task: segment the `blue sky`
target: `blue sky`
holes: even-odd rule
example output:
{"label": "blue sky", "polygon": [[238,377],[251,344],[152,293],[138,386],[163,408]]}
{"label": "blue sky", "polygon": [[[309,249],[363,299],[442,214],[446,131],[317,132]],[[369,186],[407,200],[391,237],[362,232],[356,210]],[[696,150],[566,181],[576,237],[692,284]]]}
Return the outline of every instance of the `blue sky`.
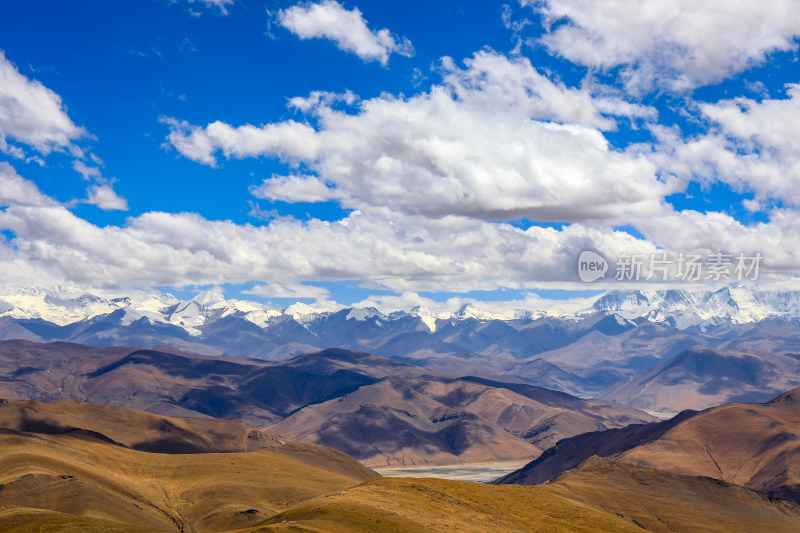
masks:
{"label": "blue sky", "polygon": [[793,284],[800,262],[796,225],[800,171],[800,147],[792,135],[800,113],[799,2],[779,0],[767,11],[735,2],[657,2],[648,13],[635,1],[380,2],[201,0],[75,1],[8,0],[0,9],[0,46],[4,76],[0,92],[0,228],[5,237],[0,260],[8,284],[72,284],[109,290],[156,287],[183,293],[215,285],[234,295],[274,302],[333,300],[346,304],[391,297],[398,306],[450,298],[518,302],[527,298],[579,296],[613,286],[613,279],[587,289],[576,279],[575,260],[582,249],[597,250],[610,259],[621,253],[767,251],[762,280]]}

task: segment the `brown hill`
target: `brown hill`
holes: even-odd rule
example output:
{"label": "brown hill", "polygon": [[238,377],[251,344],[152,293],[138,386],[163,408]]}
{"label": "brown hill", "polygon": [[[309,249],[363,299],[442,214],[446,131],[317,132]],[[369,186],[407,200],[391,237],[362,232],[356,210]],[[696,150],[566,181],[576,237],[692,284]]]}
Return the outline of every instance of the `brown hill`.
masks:
{"label": "brown hill", "polygon": [[[237,418],[252,427],[263,427],[294,440],[305,440],[330,446],[374,464],[450,464],[467,461],[490,461],[532,458],[560,439],[585,432],[653,420],[648,414],[606,401],[591,401],[533,386],[507,384],[474,378],[458,379],[372,354],[332,349],[279,362],[197,356],[173,350],[166,351],[125,348],[100,348],[64,343],[43,344],[19,340],[0,342],[0,393],[7,397],[51,402],[65,400],[129,407],[167,416]],[[202,451],[212,450],[192,436],[192,429],[183,428],[190,432],[179,440],[187,452],[193,443]],[[124,440],[127,446],[137,448],[132,440]]]}
{"label": "brown hill", "polygon": [[800,505],[709,478],[676,475],[648,468],[616,463],[595,457],[551,485],[532,487],[515,485],[497,486],[435,479],[387,478],[371,481],[335,494],[314,498],[271,518],[249,532],[296,528],[307,531],[344,533],[382,531],[416,532],[425,530],[440,531],[449,530],[470,532],[509,531],[605,531],[716,532],[797,531],[800,526]]}
{"label": "brown hill", "polygon": [[165,417],[137,410],[88,403],[70,402],[47,403],[23,400],[10,400],[0,399],[0,428],[12,429],[23,432],[45,434],[93,434],[107,438],[111,442],[136,450],[158,453],[180,453],[245,452],[265,447],[281,447],[285,442],[250,428],[235,419],[191,418]]}
{"label": "brown hill", "polygon": [[721,532],[800,531],[800,506],[787,500],[779,500],[757,492],[706,477],[683,476],[645,467],[630,465],[592,456],[578,469],[566,474],[547,487],[558,494],[594,503],[632,520],[651,531],[665,532],[686,531]]}
{"label": "brown hill", "polygon": [[673,358],[645,373],[637,375],[604,394],[604,398],[642,409],[661,410],[676,412],[686,409],[702,409],[731,402],[762,402],[800,384],[800,359],[790,354],[786,354],[728,349],[724,350],[701,346],[696,346],[682,352]]}
{"label": "brown hill", "polygon": [[496,424],[491,423],[466,410],[451,408],[419,392],[401,378],[388,378],[375,384],[363,387],[349,395],[320,404],[307,407],[281,423],[263,430],[297,440],[320,444],[341,450],[369,466],[404,466],[520,459],[539,455],[539,449]]}
{"label": "brown hill", "polygon": [[[47,433],[34,433],[0,428],[0,518],[4,530],[39,531],[43,526],[48,530],[125,531],[141,529],[151,531],[221,531],[249,526],[291,506],[316,496],[346,488],[378,476],[342,453],[318,446],[265,439],[267,446],[249,452],[176,454],[150,453],[133,450],[99,432],[73,428],[57,434],[50,423]],[[101,427],[107,423],[112,433],[121,440],[127,440],[137,431],[146,437],[156,416],[123,409],[62,403],[49,410],[41,405],[4,405],[4,418],[13,422],[23,420],[18,414],[39,407],[39,425],[52,416],[54,421],[59,417],[78,427]],[[230,426],[238,431],[238,426],[227,420],[211,428],[194,425],[196,421],[161,420],[172,423],[152,433],[155,442],[174,434],[184,436],[187,427],[204,443],[232,443],[258,432],[236,433],[228,437],[219,433]],[[121,429],[121,424],[130,424],[129,430]]]}
{"label": "brown hill", "polygon": [[643,531],[637,525],[599,507],[555,494],[547,487],[493,486],[484,484],[437,479],[385,478],[365,483],[350,489],[310,500],[271,518],[260,527],[250,529],[249,532],[281,530],[295,527],[303,531],[346,533],[385,531],[415,533],[421,531],[456,531],[468,533],[502,532],[626,532]]}
{"label": "brown hill", "polygon": [[[264,531],[291,529],[337,533],[383,531],[455,530],[469,532],[502,531],[641,531],[640,524],[654,531],[794,531],[800,523],[799,506],[710,478],[690,477],[594,458],[552,484],[538,487],[490,485],[434,479],[382,478],[340,452],[317,446],[264,438],[254,439],[264,447],[251,450],[252,435],[262,435],[234,420],[176,419],[120,408],[65,402],[51,405],[25,401],[7,401],[0,405],[0,424],[41,430],[37,433],[8,428],[0,429],[0,521],[3,531],[172,532]],[[137,435],[160,442],[178,437],[197,440],[199,447],[233,450],[229,453],[152,453],[129,449],[128,443],[151,449]],[[775,409],[795,409],[799,390],[776,399],[770,406]],[[235,451],[246,441],[249,452]]]}
{"label": "brown hill", "polygon": [[637,411],[605,403],[581,400],[565,394],[526,385],[507,385],[502,383],[428,376],[424,378],[405,378],[394,376],[363,387],[348,395],[304,408],[280,423],[264,430],[290,439],[316,443],[341,450],[369,466],[434,465],[533,458],[562,438],[607,427],[620,426],[637,420]]}
{"label": "brown hill", "polygon": [[661,438],[642,446],[631,449],[619,455],[618,461],[658,468],[681,474],[708,476],[770,494],[800,501],[800,389],[794,389],[764,404],[730,404],[705,411],[674,427]]}
{"label": "brown hill", "polygon": [[501,483],[536,484],[552,480],[594,455],[623,463],[646,466],[677,474],[710,477],[777,496],[800,500],[800,389],[794,389],[766,403],[760,404],[728,404],[698,413],[686,412],[669,421],[581,435],[562,441],[535,461],[497,481]]}

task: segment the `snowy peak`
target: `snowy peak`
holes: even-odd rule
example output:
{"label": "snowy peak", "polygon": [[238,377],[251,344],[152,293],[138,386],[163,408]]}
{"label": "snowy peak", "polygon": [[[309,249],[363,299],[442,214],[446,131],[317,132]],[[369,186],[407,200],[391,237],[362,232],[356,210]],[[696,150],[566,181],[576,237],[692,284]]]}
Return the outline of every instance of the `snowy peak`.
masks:
{"label": "snowy peak", "polygon": [[107,316],[109,322],[125,326],[146,318],[152,324],[168,324],[182,328],[191,335],[200,336],[207,325],[222,318],[231,316],[244,319],[262,328],[268,328],[274,322],[290,318],[312,332],[315,325],[340,312],[347,321],[361,322],[376,321],[385,325],[410,317],[418,318],[430,332],[436,332],[438,320],[466,321],[513,320],[534,320],[548,316],[567,318],[579,318],[598,313],[613,315],[619,326],[644,320],[665,323],[677,328],[705,327],[726,322],[751,323],[771,318],[800,321],[800,291],[762,291],[741,287],[730,287],[712,291],[662,290],[608,291],[586,308],[566,313],[547,308],[544,299],[541,308],[497,310],[494,304],[491,312],[468,302],[452,312],[434,312],[422,306],[387,313],[374,307],[359,307],[347,309],[334,302],[296,303],[280,310],[252,301],[228,299],[218,291],[204,291],[188,300],[180,300],[171,295],[154,292],[108,297],[71,288],[25,287],[0,291],[0,317],[19,319],[40,319],[61,325]]}
{"label": "snowy peak", "polygon": [[431,333],[436,331],[436,321],[438,317],[433,314],[426,307],[418,305],[414,307],[409,311],[405,314],[416,317],[427,326]]}
{"label": "snowy peak", "polygon": [[326,316],[331,314],[337,310],[335,307],[327,308],[322,308],[309,305],[301,302],[298,302],[283,309],[283,314],[290,316],[296,321],[302,325],[306,325],[315,320],[319,316]]}
{"label": "snowy peak", "polygon": [[62,287],[47,288],[43,287],[27,287],[9,291],[0,298],[0,316],[6,316],[19,319],[40,319],[60,325],[64,325],[93,317],[110,313],[118,309],[125,307],[131,303],[130,298],[118,298],[111,300],[88,293],[83,293],[75,289]]}
{"label": "snowy peak", "polygon": [[759,291],[742,287],[727,287],[714,291],[685,291],[677,290],[655,291],[611,291],[600,297],[593,306],[594,310],[618,314],[627,319],[645,318],[655,322],[668,321],[680,329],[720,320],[736,323],[749,323],[761,321],[767,318],[800,319],[800,292]]}
{"label": "snowy peak", "polygon": [[201,307],[211,309],[225,308],[230,304],[221,293],[213,291],[203,291],[196,295],[191,301],[196,303]]}
{"label": "snowy peak", "polygon": [[374,318],[385,321],[389,319],[377,309],[373,307],[369,307],[367,308],[352,308],[346,316],[346,320],[366,321]]}
{"label": "snowy peak", "polygon": [[514,317],[511,315],[503,315],[494,313],[484,310],[478,308],[472,304],[468,303],[461,306],[452,316],[453,319],[460,320],[472,319],[483,320],[508,320]]}

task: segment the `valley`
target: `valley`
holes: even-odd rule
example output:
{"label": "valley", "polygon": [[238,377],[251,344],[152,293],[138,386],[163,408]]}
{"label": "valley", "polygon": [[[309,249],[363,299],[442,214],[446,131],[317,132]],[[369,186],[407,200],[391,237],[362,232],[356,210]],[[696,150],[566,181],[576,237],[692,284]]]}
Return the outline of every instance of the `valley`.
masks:
{"label": "valley", "polygon": [[[301,318],[284,314],[260,326],[243,316],[213,310],[222,300],[205,295],[193,304],[200,311],[191,331],[148,318],[123,324],[119,310],[60,326],[39,319],[2,317],[4,335],[17,338],[0,341],[0,518],[9,531],[167,531],[198,532],[300,530],[342,532],[441,530],[652,531],[791,531],[800,526],[800,473],[793,471],[800,448],[800,359],[793,350],[800,337],[800,327],[784,317],[737,324],[726,319],[678,328],[674,321],[635,316],[626,306],[575,317],[478,318],[475,313],[431,322],[410,314],[390,318],[370,310],[353,309]],[[248,342],[265,346],[279,339],[279,351],[244,356]],[[234,354],[212,339],[226,339]],[[240,345],[242,330],[252,337]]]}

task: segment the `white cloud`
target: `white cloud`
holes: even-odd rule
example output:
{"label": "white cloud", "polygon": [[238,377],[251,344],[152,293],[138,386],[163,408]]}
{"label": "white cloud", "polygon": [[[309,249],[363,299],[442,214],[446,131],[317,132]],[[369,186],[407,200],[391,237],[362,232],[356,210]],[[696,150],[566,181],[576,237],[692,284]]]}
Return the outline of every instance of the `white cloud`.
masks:
{"label": "white cloud", "polygon": [[[488,290],[503,287],[518,289],[544,288],[585,289],[577,280],[576,260],[582,250],[595,250],[612,259],[623,253],[651,255],[661,247],[669,252],[763,252],[762,279],[770,282],[793,276],[800,267],[800,252],[795,245],[800,214],[793,210],[773,210],[769,222],[744,226],[723,213],[672,212],[633,221],[649,240],[637,239],[622,231],[573,224],[560,229],[537,227],[522,229],[506,224],[452,216],[436,217],[402,214],[381,207],[365,212],[356,211],[337,222],[276,218],[261,226],[208,220],[197,214],[151,212],[127,219],[123,225],[96,226],[50,200],[4,164],[0,192],[5,209],[0,209],[0,230],[10,231],[14,238],[0,242],[0,268],[11,282],[40,283],[58,281],[105,288],[162,285],[182,286],[230,283],[262,282],[250,293],[270,297],[327,299],[327,290],[302,282],[358,280],[398,292]],[[402,301],[380,296],[370,299],[383,309],[414,303],[436,311],[439,307],[426,300],[404,294]],[[513,307],[539,308],[531,295]],[[446,302],[450,307],[475,301],[467,298]],[[604,287],[600,282],[590,288]]]}
{"label": "white cloud", "polygon": [[88,196],[85,202],[96,206],[103,210],[117,210],[128,211],[128,204],[126,200],[118,195],[109,184],[99,184],[90,186],[87,191]]}
{"label": "white cloud", "polygon": [[649,89],[654,81],[666,83],[671,89],[680,90],[719,81],[762,62],[770,52],[797,49],[796,37],[800,35],[800,2],[796,0],[772,0],[768,4],[735,0],[682,0],[660,1],[636,0],[522,0],[542,14],[549,29],[541,39],[549,50],[574,62],[602,69],[625,65],[622,74],[630,90]]}
{"label": "white cloud", "polygon": [[205,164],[215,164],[217,150],[227,157],[275,156],[305,164],[319,176],[273,178],[254,191],[261,197],[294,201],[337,198],[348,208],[366,210],[387,207],[395,211],[434,217],[456,215],[494,220],[527,217],[538,220],[619,220],[634,215],[651,215],[662,211],[664,195],[675,191],[675,185],[655,178],[656,167],[645,158],[613,149],[598,128],[613,129],[616,121],[605,114],[649,115],[648,107],[628,105],[610,98],[593,99],[589,93],[554,83],[536,71],[527,59],[510,59],[491,52],[479,52],[459,70],[449,58],[443,62],[444,84],[407,100],[386,95],[361,102],[356,115],[335,110],[321,101],[314,111],[318,124],[317,128],[291,120],[259,127],[249,125],[234,127],[217,121],[204,128],[165,118],[171,129],[168,141],[185,156]]}
{"label": "white cloud", "polygon": [[329,291],[322,287],[297,283],[268,283],[257,285],[242,292],[246,294],[268,298],[312,299],[327,299],[330,295]]}
{"label": "white cloud", "polygon": [[351,91],[348,90],[343,93],[336,93],[325,91],[312,91],[308,97],[294,97],[289,100],[289,106],[303,112],[311,112],[322,106],[328,107],[339,102],[349,105],[353,105],[359,98]]}
{"label": "white cloud", "polygon": [[74,124],[67,114],[61,100],[60,96],[37,81],[25,78],[0,50],[0,150],[16,157],[23,157],[23,150],[18,146],[8,145],[9,140],[28,145],[45,155],[56,149],[65,149],[74,148],[71,142],[85,135],[85,131]]}
{"label": "white cloud", "polygon": [[271,179],[265,180],[260,186],[252,188],[251,193],[258,198],[291,202],[322,202],[337,199],[341,197],[337,190],[330,187],[314,176],[281,176],[273,175]]}
{"label": "white cloud", "polygon": [[229,221],[209,221],[196,214],[147,213],[127,220],[124,226],[95,226],[61,206],[12,206],[0,212],[0,229],[9,230],[17,236],[10,242],[16,262],[50,272],[48,276],[96,286],[201,285],[267,280],[273,283],[336,280],[371,280],[396,290],[467,290],[505,286],[520,287],[520,283],[568,280],[577,254],[587,247],[611,253],[620,250],[634,249],[653,250],[652,246],[623,233],[572,225],[562,230],[534,227],[525,231],[508,225],[451,217],[437,219],[393,214],[387,211],[368,213],[354,212],[341,221],[330,223],[313,219],[305,223],[291,218],[278,218],[263,226],[239,225]]}
{"label": "white cloud", "polygon": [[220,149],[226,157],[242,158],[268,154],[274,156],[312,159],[317,155],[318,143],[314,129],[308,125],[289,120],[281,123],[268,125],[262,128],[248,125],[234,128],[224,123],[217,121],[204,128],[193,126],[184,121],[179,121],[169,118],[161,118],[162,122],[170,126],[169,143],[184,156],[201,163],[213,165],[217,162],[213,154]]}
{"label": "white cloud", "polygon": [[388,63],[390,54],[394,53],[411,57],[414,53],[413,46],[408,39],[395,36],[387,29],[373,31],[368,26],[360,11],[356,8],[348,10],[335,0],[323,0],[318,3],[305,2],[280,11],[277,15],[278,23],[301,39],[323,38],[334,41],[341,50],[354,53],[364,61],[377,61],[384,65]]}
{"label": "white cloud", "polygon": [[38,187],[32,182],[18,175],[13,167],[9,164],[5,162],[0,162],[0,207],[5,207],[13,205],[36,206],[52,205],[54,202],[40,191]]}
{"label": "white cloud", "polygon": [[726,136],[744,141],[752,146],[763,147],[776,150],[782,154],[800,154],[800,137],[797,133],[797,126],[800,122],[800,84],[789,84],[786,88],[787,99],[765,99],[760,102],[745,98],[726,100],[713,104],[700,104],[700,111],[712,121],[720,126]]}
{"label": "white cloud", "polygon": [[800,214],[795,210],[784,209],[771,211],[769,221],[747,225],[740,223],[728,214],[716,212],[704,213],[693,211],[685,211],[651,219],[645,219],[637,222],[637,226],[647,238],[654,242],[668,244],[670,250],[677,252],[725,253],[736,254],[740,253],[751,254],[759,252],[763,255],[764,279],[783,279],[787,276],[795,276],[800,266],[800,250],[797,246],[797,228],[800,224]]}
{"label": "white cloud", "polygon": [[708,132],[686,139],[678,131],[655,126],[654,131],[659,141],[650,159],[663,169],[689,181],[699,181],[707,184],[719,181],[729,184],[737,191],[755,193],[754,201],[746,204],[755,209],[771,200],[777,200],[785,205],[800,206],[800,138],[797,134],[797,125],[800,121],[800,84],[789,84],[786,91],[787,98],[757,101],[745,98],[697,104],[704,121],[711,123]]}
{"label": "white cloud", "polygon": [[75,160],[72,165],[74,170],[83,176],[84,179],[87,180],[96,179],[101,177],[101,170],[97,167],[90,167],[83,162],[79,160]]}

